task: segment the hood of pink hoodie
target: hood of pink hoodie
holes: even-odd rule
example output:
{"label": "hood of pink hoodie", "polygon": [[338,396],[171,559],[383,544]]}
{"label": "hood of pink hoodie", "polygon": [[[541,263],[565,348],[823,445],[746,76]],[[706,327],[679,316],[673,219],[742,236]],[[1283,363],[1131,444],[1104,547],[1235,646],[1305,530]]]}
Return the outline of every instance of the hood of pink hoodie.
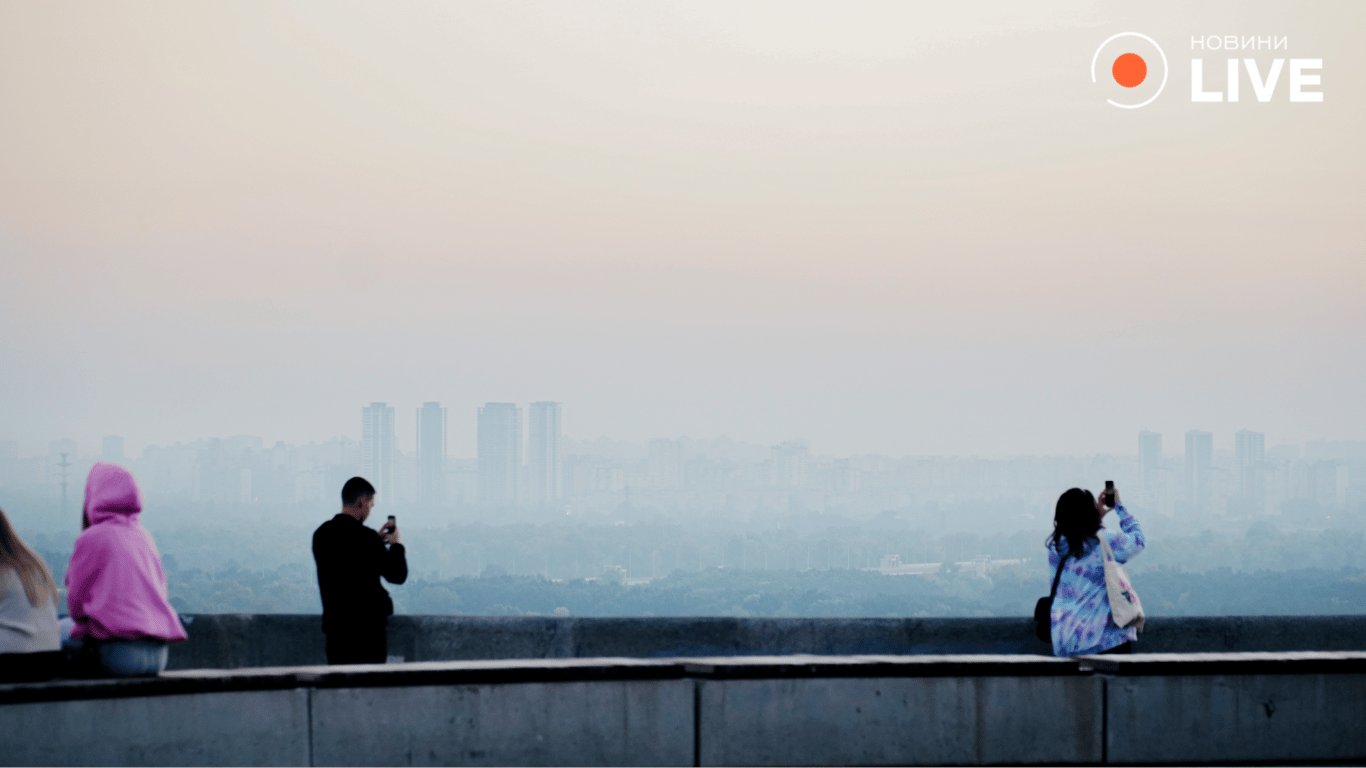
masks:
{"label": "hood of pink hoodie", "polygon": [[67,573],[68,609],[74,623],[72,637],[92,636],[101,639],[117,638],[126,639],[154,638],[172,642],[185,641],[186,634],[173,607],[168,603],[166,579],[153,538],[139,523],[142,499],[135,481],[127,470],[112,464],[96,463],[87,477],[84,512],[91,524],[76,540]]}
{"label": "hood of pink hoodie", "polygon": [[127,470],[116,465],[100,462],[93,466],[87,478],[84,510],[91,524],[95,525],[117,516],[130,516],[135,520],[142,510],[142,498],[134,478]]}

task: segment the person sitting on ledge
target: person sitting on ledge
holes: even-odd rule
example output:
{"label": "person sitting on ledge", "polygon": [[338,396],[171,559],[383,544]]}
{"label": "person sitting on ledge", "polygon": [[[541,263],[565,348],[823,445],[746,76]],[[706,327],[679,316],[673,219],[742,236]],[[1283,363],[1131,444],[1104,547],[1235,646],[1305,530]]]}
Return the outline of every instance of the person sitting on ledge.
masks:
{"label": "person sitting on ledge", "polygon": [[1052,603],[1050,616],[1052,645],[1056,656],[1063,657],[1103,653],[1130,653],[1138,632],[1134,626],[1120,628],[1114,621],[1107,591],[1103,557],[1099,536],[1105,536],[1116,561],[1124,563],[1144,549],[1145,537],[1138,522],[1123,505],[1116,490],[1112,502],[1120,520],[1121,532],[1109,533],[1102,528],[1102,521],[1109,508],[1099,503],[1090,491],[1074,487],[1062,494],[1055,507],[1054,532],[1046,539],[1051,575],[1059,573],[1061,563],[1071,559],[1071,564],[1061,568],[1056,595]]}
{"label": "person sitting on ledge", "polygon": [[344,484],[341,495],[343,505],[340,512],[317,529],[312,542],[323,611],[322,628],[326,638],[326,656],[329,664],[383,664],[387,657],[386,624],[393,610],[392,600],[379,581],[381,577],[394,584],[402,584],[408,575],[405,552],[396,523],[392,517],[377,532],[363,525],[375,502],[376,489],[363,478],[353,477]]}
{"label": "person sitting on ledge", "polygon": [[63,659],[57,610],[59,595],[55,582],[45,562],[17,536],[2,510],[0,510],[0,682],[25,682],[46,680],[59,675]]}
{"label": "person sitting on ledge", "polygon": [[123,467],[101,462],[94,465],[87,478],[81,535],[76,539],[66,577],[70,618],[63,623],[71,628],[66,649],[73,658],[71,676],[134,676],[157,675],[166,668],[169,643],[181,643],[188,638],[177,614],[168,601],[167,582],[155,543],[147,530],[141,526],[142,497],[133,476]]}

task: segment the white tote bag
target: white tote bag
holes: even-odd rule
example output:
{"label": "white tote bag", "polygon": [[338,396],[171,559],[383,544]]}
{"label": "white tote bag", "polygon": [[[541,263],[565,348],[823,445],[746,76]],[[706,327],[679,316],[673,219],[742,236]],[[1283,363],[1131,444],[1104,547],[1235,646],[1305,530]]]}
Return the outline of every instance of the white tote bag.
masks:
{"label": "white tote bag", "polygon": [[1104,561],[1104,570],[1108,597],[1114,622],[1119,627],[1132,626],[1138,630],[1142,631],[1145,617],[1141,603],[1122,565],[1116,561],[1103,531],[1099,535]]}

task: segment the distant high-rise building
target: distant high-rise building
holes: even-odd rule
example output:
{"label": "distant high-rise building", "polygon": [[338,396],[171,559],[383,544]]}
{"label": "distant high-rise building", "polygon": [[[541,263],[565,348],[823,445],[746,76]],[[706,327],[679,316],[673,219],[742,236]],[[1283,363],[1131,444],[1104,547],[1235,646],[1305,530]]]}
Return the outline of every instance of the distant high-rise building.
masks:
{"label": "distant high-rise building", "polygon": [[774,486],[780,488],[797,488],[806,487],[808,478],[809,450],[808,444],[802,440],[789,440],[771,448],[771,479]]}
{"label": "distant high-rise building", "polygon": [[519,501],[519,485],[522,460],[522,438],[521,409],[513,403],[487,403],[478,410],[477,428],[478,496],[481,504],[495,506],[514,504]]}
{"label": "distant high-rise building", "polygon": [[561,420],[561,403],[544,401],[531,403],[528,414],[526,483],[527,503],[539,506],[548,506],[560,500],[562,489],[559,447]]}
{"label": "distant high-rise building", "polygon": [[361,469],[361,475],[375,487],[379,498],[392,498],[392,491],[394,448],[394,409],[383,402],[373,402],[362,410]]}
{"label": "distant high-rise building", "polygon": [[1139,459],[1140,479],[1143,503],[1148,506],[1155,507],[1158,495],[1157,490],[1160,486],[1160,472],[1162,460],[1162,437],[1160,433],[1144,430],[1139,433]]}
{"label": "distant high-rise building", "polygon": [[1213,433],[1191,430],[1185,434],[1185,475],[1186,499],[1193,509],[1206,513],[1210,512],[1213,499]]}
{"label": "distant high-rise building", "polygon": [[120,436],[105,436],[102,442],[102,460],[106,462],[119,463],[124,460],[124,438]]}
{"label": "distant high-rise building", "polygon": [[1264,446],[1264,434],[1241,429],[1235,436],[1239,492],[1248,507],[1259,512],[1264,511],[1265,487],[1263,480],[1265,463]]}
{"label": "distant high-rise building", "polygon": [[1338,462],[1331,459],[1320,459],[1309,464],[1306,468],[1306,494],[1308,498],[1318,501],[1321,505],[1327,506],[1336,504],[1338,497],[1338,474],[1339,466]]}
{"label": "distant high-rise building", "polygon": [[684,486],[684,465],[683,444],[681,440],[661,438],[648,441],[648,469],[652,485],[657,488],[678,488]]}
{"label": "distant high-rise building", "polygon": [[417,502],[427,506],[439,506],[445,502],[445,462],[447,450],[447,411],[437,402],[426,402],[416,413]]}

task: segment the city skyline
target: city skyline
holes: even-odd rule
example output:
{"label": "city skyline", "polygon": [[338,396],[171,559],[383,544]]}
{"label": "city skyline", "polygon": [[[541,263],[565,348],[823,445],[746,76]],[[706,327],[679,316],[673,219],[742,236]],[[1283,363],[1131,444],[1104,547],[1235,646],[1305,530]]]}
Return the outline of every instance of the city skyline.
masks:
{"label": "city skyline", "polygon": [[[441,438],[441,404],[428,400],[416,415],[428,414],[434,426],[412,450],[392,447],[389,480],[379,488],[381,504],[427,526],[445,520],[548,520],[566,514],[588,520],[631,517],[634,510],[680,520],[719,515],[750,523],[789,516],[836,514],[855,520],[897,514],[947,529],[965,521],[949,521],[947,507],[966,505],[982,522],[1011,529],[1046,523],[1060,487],[1099,487],[1100,478],[1115,480],[1131,508],[1188,525],[1217,520],[1274,520],[1293,526],[1328,520],[1341,509],[1349,515],[1366,500],[1366,441],[1332,441],[1264,447],[1261,433],[1241,430],[1233,450],[1213,450],[1212,434],[1192,429],[1185,434],[1188,451],[1162,452],[1160,434],[1144,430],[1137,435],[1137,453],[1127,455],[982,457],[865,455],[842,457],[811,452],[807,441],[792,439],[768,447],[719,439],[659,438],[639,443],[560,436],[548,446],[562,404],[542,401],[531,404],[543,426],[521,433],[521,409],[516,403],[487,403],[480,409],[482,453],[475,459],[445,456],[436,483],[425,466]],[[265,445],[259,437],[239,436],[148,449],[124,460],[158,504],[179,500],[229,508],[286,504],[305,510],[335,502],[335,490],[350,475],[372,478],[365,466],[383,466],[359,439],[335,438],[322,443]],[[18,458],[13,441],[0,441],[0,489],[10,495],[53,494],[63,476],[75,481],[97,459],[113,458],[107,453],[82,456],[71,440],[56,440],[46,457]],[[375,401],[361,411],[381,439],[391,406]],[[535,457],[537,441],[554,450]],[[104,448],[116,449],[117,435]]]}
{"label": "city skyline", "polygon": [[[239,432],[220,436],[208,435],[183,436],[175,440],[160,442],[134,442],[124,435],[106,435],[87,442],[89,449],[81,451],[82,442],[65,437],[27,443],[0,436],[0,444],[20,458],[55,455],[55,445],[72,446],[65,449],[86,457],[111,455],[111,449],[121,456],[146,449],[205,440],[245,437],[245,433]],[[844,453],[812,451],[823,455],[840,456],[879,455],[906,457],[921,456],[966,457],[989,459],[1006,459],[1015,456],[1135,455],[1141,460],[1153,450],[1158,457],[1177,455],[1165,448],[1167,432],[1144,429],[1137,430],[1137,450],[1047,452],[1002,454],[932,452],[923,453],[879,454],[874,451],[855,451]],[[1258,456],[1273,448],[1302,447],[1307,444],[1348,443],[1366,441],[1366,437],[1318,438],[1297,441],[1268,439],[1265,432],[1242,427],[1224,434],[1198,429],[1178,430],[1171,434],[1183,435],[1189,448],[1192,435],[1209,441],[1208,451],[1239,455],[1244,437],[1260,440],[1256,449]],[[534,401],[527,404],[527,432],[521,437],[523,466],[529,461],[530,407],[536,405],[556,405],[555,421],[557,433],[568,439],[581,440],[605,439],[610,441],[636,444],[649,449],[655,443],[681,439],[730,439],[740,443],[778,447],[794,441],[806,444],[808,451],[812,442],[802,437],[788,437],[769,443],[725,433],[698,437],[684,433],[670,437],[649,436],[635,440],[599,432],[564,433],[558,426],[561,403]],[[426,401],[417,410],[417,426],[413,433],[403,435],[394,427],[388,439],[394,450],[414,454],[421,454],[422,421],[433,417],[428,409],[439,409],[440,419],[441,457],[478,459],[478,423],[466,436],[469,448],[458,454],[447,451],[450,437],[446,417],[447,409],[438,401]],[[395,409],[384,402],[376,401],[362,408],[361,428],[352,434],[341,428],[299,441],[274,440],[255,435],[250,436],[266,444],[308,444],[338,438],[350,439],[360,445],[366,442],[368,411],[376,407]],[[477,415],[487,405],[511,406],[523,411],[516,403],[490,402],[470,409]]]}
{"label": "city skyline", "polygon": [[[339,429],[300,441],[272,440],[259,436],[250,436],[265,443],[302,444],[341,437],[365,444],[374,425],[376,439],[389,445],[387,451],[404,451],[422,455],[423,421],[430,426],[428,439],[432,441],[432,452],[444,458],[478,458],[478,417],[466,438],[470,449],[458,455],[448,451],[449,437],[447,410],[439,400],[427,400],[418,407],[415,431],[403,436],[393,418],[394,407],[385,402],[372,402],[362,407],[361,429],[354,433]],[[1265,432],[1241,426],[1222,435],[1214,430],[1190,429],[1174,430],[1186,440],[1184,455],[1192,454],[1191,440],[1206,441],[1208,447],[1194,448],[1210,456],[1215,450],[1240,456],[1238,466],[1257,461],[1271,448],[1298,447],[1311,443],[1352,443],[1366,439],[1361,436],[1299,440],[1269,440]],[[242,437],[244,432],[225,436],[183,436],[173,441],[136,443],[125,435],[105,435],[88,442],[91,449],[81,453],[81,441],[59,436],[23,449],[25,443],[0,435],[0,444],[17,456],[55,455],[57,443],[63,445],[61,449],[85,456],[125,455],[130,451],[200,440]],[[578,440],[604,439],[638,444],[651,450],[654,443],[691,437],[687,432],[671,437],[648,436],[635,440],[600,432],[582,432],[574,436],[559,427],[564,403],[534,400],[526,408],[526,431],[520,438],[523,467],[530,464],[531,413],[536,405],[548,412],[554,434]],[[920,454],[877,454],[893,456],[968,456],[972,458],[1001,459],[1013,456],[1078,455],[1137,455],[1142,463],[1144,455],[1172,456],[1165,446],[1165,432],[1143,428],[1138,430],[1137,452],[1123,451],[1023,452],[1019,454],[953,454],[949,452],[924,452]],[[726,439],[778,448],[795,440],[810,451],[810,441],[802,437],[785,437],[772,443],[721,433],[704,439]],[[516,408],[516,421],[522,417],[523,409],[514,402],[488,402],[471,408],[476,418],[487,405]],[[840,454],[830,451],[813,451],[826,455],[874,455],[877,451],[854,451]]]}

